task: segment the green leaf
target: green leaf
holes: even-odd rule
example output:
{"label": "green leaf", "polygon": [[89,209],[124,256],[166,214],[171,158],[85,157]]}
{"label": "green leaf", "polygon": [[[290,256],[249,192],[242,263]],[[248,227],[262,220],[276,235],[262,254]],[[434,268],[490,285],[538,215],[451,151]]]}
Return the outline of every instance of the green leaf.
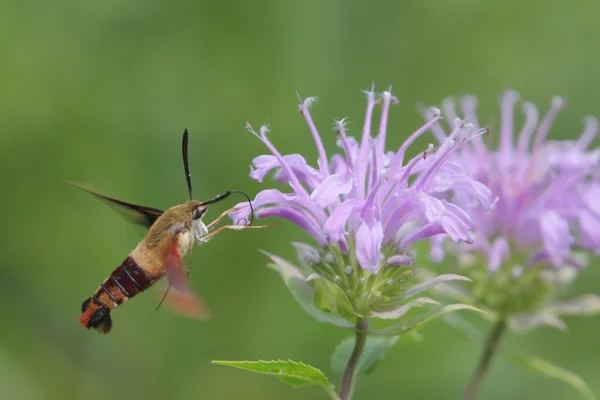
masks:
{"label": "green leaf", "polygon": [[262,251],[267,256],[275,263],[269,265],[269,267],[280,273],[281,276],[288,289],[296,300],[305,311],[320,322],[330,323],[334,325],[346,328],[350,328],[354,326],[344,319],[334,314],[322,312],[315,307],[314,303],[315,289],[306,282],[305,278],[295,265],[278,256]]}
{"label": "green leaf", "polygon": [[443,283],[459,280],[464,281],[470,281],[472,280],[462,275],[450,274],[444,274],[436,277],[432,279],[407,289],[404,293],[403,298],[407,299],[437,286]]}
{"label": "green leaf", "polygon": [[441,315],[441,319],[451,327],[455,329],[464,339],[471,341],[480,341],[483,343],[486,334],[470,322],[462,317],[457,313],[449,313],[442,316]]}
{"label": "green leaf", "polygon": [[420,297],[409,302],[396,308],[389,310],[377,312],[372,312],[371,317],[382,319],[386,319],[391,320],[400,318],[406,314],[411,308],[416,307],[420,307],[428,305],[434,305],[441,306],[438,302],[426,297]]}
{"label": "green leaf", "polygon": [[[398,339],[398,336],[382,337],[368,336],[363,353],[357,365],[356,371],[357,375],[361,375],[369,373],[373,371],[377,364],[391,348]],[[341,342],[336,348],[331,357],[331,367],[332,371],[337,373],[342,374],[353,350],[355,342],[355,337],[348,337]]]}
{"label": "green leaf", "polygon": [[592,316],[600,313],[600,296],[591,294],[587,294],[574,299],[565,301],[551,303],[547,308],[551,312],[559,315],[574,316]]}
{"label": "green leaf", "polygon": [[524,313],[511,316],[507,321],[509,329],[517,333],[521,333],[522,334],[527,333],[534,329],[544,326],[552,327],[563,331],[567,331],[567,325],[556,315],[543,309],[541,312],[533,313]]}
{"label": "green leaf", "polygon": [[511,359],[519,365],[553,379],[558,379],[569,385],[577,391],[587,400],[596,400],[596,398],[590,389],[582,378],[576,374],[536,357],[524,357],[512,354]]}
{"label": "green leaf", "polygon": [[419,344],[423,342],[424,340],[423,335],[416,331],[411,331],[413,332],[410,332],[405,335],[397,336],[399,338],[399,342],[402,344]]}
{"label": "green leaf", "polygon": [[[439,295],[448,297],[458,302],[465,303],[473,303],[473,299],[469,291],[465,290],[462,286],[456,285],[451,282],[446,281],[432,288],[432,292]],[[418,276],[421,278],[422,282],[426,282],[435,279],[438,275],[426,269],[420,268]]]}
{"label": "green leaf", "polygon": [[485,314],[485,311],[470,305],[464,304],[453,304],[438,308],[427,313],[424,313],[410,320],[397,323],[385,328],[376,330],[370,330],[369,333],[376,335],[398,335],[407,333],[417,329],[423,326],[430,321],[447,313],[460,310],[468,310],[480,312]]}
{"label": "green leaf", "polygon": [[350,300],[344,291],[339,286],[317,274],[310,274],[305,281],[314,283],[315,296],[314,297],[314,304],[318,310],[338,315],[350,320],[354,320],[357,316]]}
{"label": "green leaf", "polygon": [[212,363],[272,376],[289,385],[295,388],[318,386],[322,387],[333,399],[337,399],[333,387],[321,370],[312,366],[299,362],[278,360],[270,361],[222,361],[214,360]]}

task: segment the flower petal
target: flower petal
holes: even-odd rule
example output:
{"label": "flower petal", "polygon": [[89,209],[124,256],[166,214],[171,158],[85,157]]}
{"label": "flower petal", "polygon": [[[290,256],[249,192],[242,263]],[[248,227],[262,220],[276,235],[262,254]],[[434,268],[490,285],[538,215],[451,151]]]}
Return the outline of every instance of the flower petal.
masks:
{"label": "flower petal", "polygon": [[558,264],[569,255],[570,247],[574,240],[569,230],[568,221],[563,218],[555,211],[545,211],[540,217],[540,227],[543,240],[544,249],[553,264]]}
{"label": "flower petal", "polygon": [[408,266],[412,265],[412,263],[413,259],[409,256],[405,254],[400,254],[402,255],[395,255],[391,257],[386,261],[386,265],[395,265]]}
{"label": "flower petal", "polygon": [[[297,154],[284,155],[283,158],[300,182],[306,185],[311,190],[317,186],[322,178],[318,170],[311,167],[301,155]],[[282,168],[277,171],[276,178],[283,183],[289,183],[289,177],[285,169]]]}
{"label": "flower petal", "polygon": [[580,231],[581,231],[581,242],[584,247],[592,250],[598,254],[600,247],[600,217],[585,210],[583,210],[578,215]]}
{"label": "flower petal", "polygon": [[425,225],[418,229],[413,230],[402,238],[397,246],[399,251],[405,251],[412,245],[418,241],[429,238],[436,235],[440,234],[445,233],[444,228],[438,223],[431,223]]}
{"label": "flower petal", "polygon": [[430,250],[429,254],[430,258],[433,262],[438,263],[442,261],[445,256],[445,252],[444,243],[448,237],[445,235],[438,235],[430,238]]}
{"label": "flower petal", "polygon": [[251,132],[251,133],[265,144],[265,145],[278,160],[280,164],[282,169],[286,170],[288,174],[289,178],[289,183],[292,188],[297,195],[303,197],[308,197],[308,194],[306,190],[302,185],[283,157],[270,141],[267,136],[269,129],[267,125],[263,125],[260,129],[258,134],[253,128],[248,121],[246,125],[247,130]]}
{"label": "flower petal", "polygon": [[261,218],[276,217],[283,218],[293,223],[302,229],[316,240],[322,247],[328,242],[319,226],[315,224],[314,220],[310,219],[307,214],[293,208],[285,206],[275,206],[273,207],[268,207],[260,209],[256,213],[257,217]]}
{"label": "flower petal", "polygon": [[506,239],[502,237],[498,237],[493,243],[490,248],[488,252],[488,268],[493,272],[497,272],[500,268],[505,260],[509,258],[510,252],[509,245]]}
{"label": "flower petal", "polygon": [[383,255],[381,253],[381,247],[383,239],[383,229],[379,221],[372,226],[370,226],[366,223],[361,224],[356,233],[356,253],[357,259],[363,269],[367,269],[375,272],[379,269],[381,260],[383,259]]}
{"label": "flower petal", "polygon": [[324,208],[334,203],[339,198],[340,194],[347,194],[352,190],[353,183],[348,175],[344,176],[338,174],[334,174],[329,176],[318,185],[310,196],[311,200],[315,201],[317,205]]}
{"label": "flower petal", "polygon": [[253,159],[250,173],[250,177],[260,182],[262,182],[264,178],[271,170],[275,168],[280,167],[280,163],[276,157],[272,155],[262,155],[257,157]]}
{"label": "flower petal", "polygon": [[300,101],[299,108],[305,119],[315,142],[318,152],[318,163],[320,171],[323,176],[328,176],[329,172],[327,158],[326,154],[321,138],[317,129],[311,117],[309,109],[318,99],[315,97],[309,97],[302,101],[298,95]]}
{"label": "flower petal", "polygon": [[323,230],[326,237],[333,243],[340,241],[344,237],[346,230],[346,224],[352,212],[359,207],[360,202],[355,199],[350,199],[337,206],[324,225]]}

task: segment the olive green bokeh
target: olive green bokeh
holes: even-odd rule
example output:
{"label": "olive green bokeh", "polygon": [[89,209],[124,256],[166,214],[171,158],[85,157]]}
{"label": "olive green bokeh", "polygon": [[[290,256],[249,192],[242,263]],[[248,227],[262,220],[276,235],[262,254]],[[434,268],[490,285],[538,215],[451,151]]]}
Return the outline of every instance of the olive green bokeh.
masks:
{"label": "olive green bokeh", "polygon": [[[247,177],[251,158],[266,151],[244,128],[245,121],[272,124],[270,136],[282,152],[298,152],[315,162],[317,153],[297,107],[296,92],[321,98],[312,111],[330,153],[334,148],[333,117],[350,116],[351,135],[360,133],[365,101],[360,91],[375,81],[381,90],[391,83],[401,103],[393,109],[388,136],[392,148],[422,123],[414,108],[419,101],[432,106],[448,95],[473,93],[481,100],[481,121],[495,124],[497,99],[502,89],[512,87],[545,110],[554,94],[564,95],[569,103],[551,131],[552,138],[572,138],[581,131],[583,116],[600,113],[598,48],[600,5],[593,2],[539,1],[375,1],[357,5],[348,1],[250,1],[222,2],[111,0],[87,2],[26,0],[0,3],[0,170],[2,185],[2,264],[0,268],[0,398],[5,399],[292,399],[325,398],[317,389],[293,390],[275,380],[209,364],[212,359],[295,359],[328,370],[328,357],[347,332],[314,321],[300,309],[258,249],[295,259],[291,241],[306,239],[298,229],[286,224],[265,230],[226,233],[194,252],[192,284],[206,300],[214,316],[210,322],[192,321],[163,310],[153,311],[160,296],[146,293],[114,312],[114,329],[108,337],[84,330],[77,322],[80,305],[144,235],[95,199],[60,182],[64,179],[88,182],[108,195],[161,208],[187,200],[179,142],[184,128],[190,130],[190,154],[195,196],[202,200],[234,187],[255,194],[262,186]],[[425,342],[420,345],[396,345],[373,374],[359,381],[355,399],[458,399],[480,351],[437,321],[424,328]],[[580,374],[600,396],[600,349],[598,342],[600,319],[569,319],[570,333],[540,330],[527,337],[509,336],[503,345],[536,354]],[[570,387],[525,373],[499,358],[482,390],[481,399],[529,398],[574,399],[577,395]],[[599,264],[594,261],[572,292],[598,292]],[[220,203],[209,211],[209,219],[228,206]],[[428,263],[423,247],[418,262]],[[411,148],[416,153],[429,138]]]}

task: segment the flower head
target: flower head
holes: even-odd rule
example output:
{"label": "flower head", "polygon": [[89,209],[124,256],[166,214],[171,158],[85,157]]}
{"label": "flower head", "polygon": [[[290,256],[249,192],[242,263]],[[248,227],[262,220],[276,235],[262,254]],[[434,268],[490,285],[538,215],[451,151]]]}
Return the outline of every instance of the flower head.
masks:
{"label": "flower head", "polygon": [[[588,150],[589,145],[598,131],[598,121],[590,116],[586,119],[583,133],[574,141],[548,141],[549,131],[565,100],[555,96],[548,112],[542,117],[532,103],[522,103],[525,120],[521,127],[515,128],[514,111],[519,99],[517,92],[509,91],[502,96],[498,146],[495,150],[487,146],[481,138],[475,138],[453,155],[452,160],[462,165],[469,175],[488,186],[500,198],[492,210],[472,209],[470,213],[476,225],[477,236],[472,246],[446,245],[445,238],[440,236],[433,239],[432,258],[439,262],[449,249],[474,281],[472,294],[479,303],[500,314],[516,316],[512,321],[529,321],[528,328],[543,323],[558,325],[557,318],[529,318],[533,312],[540,312],[556,289],[584,265],[582,251],[597,253],[600,249],[600,193],[599,169],[600,149]],[[461,108],[467,121],[477,127],[476,102],[472,96],[462,98]],[[447,99],[442,106],[448,118],[456,115],[455,102]],[[446,134],[439,123],[432,127],[437,139],[444,142]],[[455,201],[463,207],[469,204],[469,199],[457,197]]]}
{"label": "flower head", "polygon": [[[318,152],[317,166],[313,167],[299,154],[282,155],[267,136],[269,128],[263,125],[257,133],[248,123],[246,128],[265,145],[271,154],[255,157],[249,176],[261,182],[268,173],[273,172],[277,180],[289,186],[290,190],[285,193],[277,189],[262,190],[252,204],[259,218],[280,217],[297,225],[313,238],[318,248],[302,244],[297,246],[309,281],[324,277],[340,288],[344,296],[348,296],[354,313],[364,315],[396,298],[407,279],[412,276],[411,267],[415,255],[410,248],[416,242],[444,233],[457,242],[472,243],[474,222],[464,210],[448,199],[453,198],[469,199],[470,203],[480,203],[489,209],[493,203],[490,190],[468,176],[460,165],[449,160],[457,150],[486,131],[456,119],[452,134],[443,140],[439,148],[429,147],[412,158],[408,158],[407,150],[412,143],[441,119],[440,111],[432,108],[426,123],[407,138],[397,151],[386,151],[387,122],[391,106],[398,102],[389,89],[377,96],[373,88],[367,92],[367,109],[360,139],[348,135],[347,119],[335,120],[334,128],[340,153],[328,157],[322,138],[311,118],[310,108],[316,98],[300,99],[299,109],[307,124]],[[381,105],[381,114],[377,129],[372,129],[374,109]],[[248,217],[248,207],[231,216],[235,220]]]}

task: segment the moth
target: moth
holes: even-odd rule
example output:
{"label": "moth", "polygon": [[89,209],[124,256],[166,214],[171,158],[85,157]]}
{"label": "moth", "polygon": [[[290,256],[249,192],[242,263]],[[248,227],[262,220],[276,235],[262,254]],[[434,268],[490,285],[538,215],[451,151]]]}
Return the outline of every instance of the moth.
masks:
{"label": "moth", "polygon": [[150,287],[157,281],[166,276],[168,280],[167,290],[159,305],[166,299],[171,308],[186,315],[203,319],[207,317],[207,311],[198,297],[194,295],[188,283],[189,269],[185,274],[182,261],[183,256],[191,252],[194,242],[205,243],[225,229],[238,230],[267,227],[268,225],[252,226],[252,213],[249,221],[242,225],[238,224],[217,227],[218,223],[231,211],[237,210],[235,207],[226,211],[207,225],[202,220],[210,205],[220,201],[235,193],[243,194],[248,201],[248,206],[252,207],[249,197],[243,192],[236,190],[231,190],[206,201],[194,200],[192,196],[192,185],[188,159],[188,132],[186,128],[182,141],[182,154],[190,201],[174,206],[165,211],[155,208],[135,204],[108,197],[77,184],[69,183],[126,212],[133,222],[148,228],[146,236],[90,297],[83,302],[81,309],[82,314],[79,320],[84,327],[97,330],[102,333],[108,333],[112,327],[111,310],[119,306]]}

